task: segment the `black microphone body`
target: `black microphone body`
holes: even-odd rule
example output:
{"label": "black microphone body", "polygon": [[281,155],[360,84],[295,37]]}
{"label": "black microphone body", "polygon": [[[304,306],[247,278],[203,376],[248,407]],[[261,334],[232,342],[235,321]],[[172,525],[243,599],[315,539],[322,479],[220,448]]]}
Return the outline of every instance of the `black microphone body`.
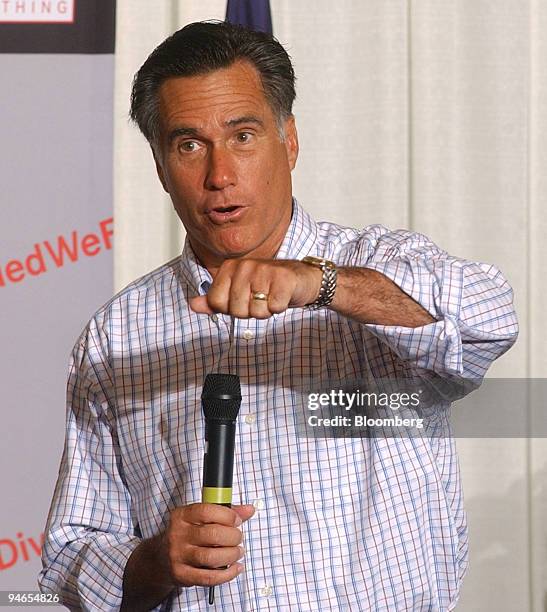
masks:
{"label": "black microphone body", "polygon": [[231,505],[233,473],[235,438],[236,425],[235,421],[228,421],[212,420],[206,422],[206,451],[204,457],[202,502],[214,503],[226,505]]}
{"label": "black microphone body", "polygon": [[[236,421],[241,402],[241,394],[239,376],[227,374],[208,374],[205,381],[202,396],[202,405],[205,418],[205,438],[206,442],[203,469],[203,479],[202,502],[231,506],[232,496],[233,473]],[[209,604],[214,604],[214,587],[209,587]]]}

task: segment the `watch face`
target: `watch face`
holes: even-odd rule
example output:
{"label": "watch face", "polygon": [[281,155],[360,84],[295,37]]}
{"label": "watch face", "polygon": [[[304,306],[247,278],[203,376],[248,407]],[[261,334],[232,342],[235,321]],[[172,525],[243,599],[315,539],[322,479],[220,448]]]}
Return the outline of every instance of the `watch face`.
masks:
{"label": "watch face", "polygon": [[305,256],[302,261],[323,269],[326,268],[331,269],[335,268],[335,264],[331,261],[327,260],[328,259],[312,256]]}
{"label": "watch face", "polygon": [[323,259],[318,257],[313,256],[309,256],[307,259],[309,263],[316,265],[320,265],[319,266],[323,264]]}
{"label": "watch face", "polygon": [[323,264],[324,260],[322,258],[313,256],[307,256],[302,260],[313,265],[319,266]]}

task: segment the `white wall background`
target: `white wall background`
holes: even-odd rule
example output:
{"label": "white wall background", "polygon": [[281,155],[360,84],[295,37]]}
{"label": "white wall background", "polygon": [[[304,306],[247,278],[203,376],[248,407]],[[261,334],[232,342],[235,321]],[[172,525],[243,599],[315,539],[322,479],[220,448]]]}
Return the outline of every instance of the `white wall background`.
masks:
{"label": "white wall background", "polygon": [[[298,76],[296,114],[302,152],[295,174],[295,194],[316,219],[327,219],[358,227],[377,222],[422,231],[452,254],[495,263],[503,270],[514,287],[521,328],[518,344],[490,370],[493,377],[547,377],[547,351],[542,316],[546,311],[546,247],[543,238],[547,233],[547,64],[547,3],[539,0],[271,0],[275,36],[289,49]],[[459,440],[459,444],[471,538],[471,562],[458,611],[547,611],[547,450],[545,440],[535,439]],[[118,0],[115,123],[115,207],[116,229],[115,277],[118,288],[179,253],[184,235],[157,178],[145,139],[126,121],[131,78],[153,47],[189,21],[224,17],[225,0],[157,0],[153,4]]]}

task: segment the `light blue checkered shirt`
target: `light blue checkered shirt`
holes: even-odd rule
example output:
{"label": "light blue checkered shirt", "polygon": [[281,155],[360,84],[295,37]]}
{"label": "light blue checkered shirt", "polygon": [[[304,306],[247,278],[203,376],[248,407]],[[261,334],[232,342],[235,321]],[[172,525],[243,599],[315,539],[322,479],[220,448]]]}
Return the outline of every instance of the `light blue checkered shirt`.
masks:
{"label": "light blue checkered shirt", "polygon": [[[453,259],[422,235],[372,225],[361,231],[313,221],[295,201],[293,218],[277,258],[300,259],[307,255],[323,256],[345,266],[366,266],[385,274],[430,312],[437,322],[418,328],[358,324],[329,310],[290,309],[266,320],[241,320],[222,315],[198,315],[189,310],[188,297],[205,293],[212,279],[187,246],[181,256],[128,286],[95,315],[76,344],[70,365],[66,443],[47,528],[40,588],[59,593],[69,608],[106,611],[120,608],[125,562],[139,542],[165,529],[170,509],[200,500],[205,428],[199,399],[206,373],[222,372],[240,375],[243,399],[237,428],[233,503],[255,503],[256,514],[243,525],[246,570],[239,577],[216,588],[216,609],[228,611],[445,611],[454,608],[467,564],[467,532],[455,443],[452,438],[308,438],[295,434],[295,412],[304,409],[294,390],[305,381],[362,380],[403,376],[460,381],[481,378],[492,361],[510,347],[518,334],[511,289],[496,267]],[[208,610],[206,587],[177,589],[157,610]]]}

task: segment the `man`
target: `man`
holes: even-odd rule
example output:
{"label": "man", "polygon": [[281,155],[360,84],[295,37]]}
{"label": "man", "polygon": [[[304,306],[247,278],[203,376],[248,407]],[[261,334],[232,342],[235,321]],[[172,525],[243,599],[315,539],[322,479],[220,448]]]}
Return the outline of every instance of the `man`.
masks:
{"label": "man", "polygon": [[[68,388],[68,419],[65,451],[47,527],[41,588],[59,593],[68,607],[90,610],[206,610],[208,586],[216,585],[216,607],[225,610],[450,610],[455,606],[467,561],[467,534],[454,440],[446,437],[307,437],[299,434],[295,420],[303,409],[297,391],[305,380],[312,392],[328,381],[359,380],[365,385],[386,377],[459,387],[481,378],[491,362],[509,348],[518,335],[510,287],[496,267],[452,258],[421,235],[372,226],[361,231],[313,221],[292,197],[291,176],[299,151],[293,114],[294,74],[286,51],[271,37],[222,23],[196,23],[180,30],[154,50],[137,74],[133,86],[131,114],[150,143],[159,177],[187,231],[183,255],[131,284],[95,314],[74,348]],[[232,372],[241,378],[243,401],[237,429],[233,508],[200,503],[204,429],[199,398],[206,373]],[[436,414],[446,414],[446,404],[440,402]]]}

